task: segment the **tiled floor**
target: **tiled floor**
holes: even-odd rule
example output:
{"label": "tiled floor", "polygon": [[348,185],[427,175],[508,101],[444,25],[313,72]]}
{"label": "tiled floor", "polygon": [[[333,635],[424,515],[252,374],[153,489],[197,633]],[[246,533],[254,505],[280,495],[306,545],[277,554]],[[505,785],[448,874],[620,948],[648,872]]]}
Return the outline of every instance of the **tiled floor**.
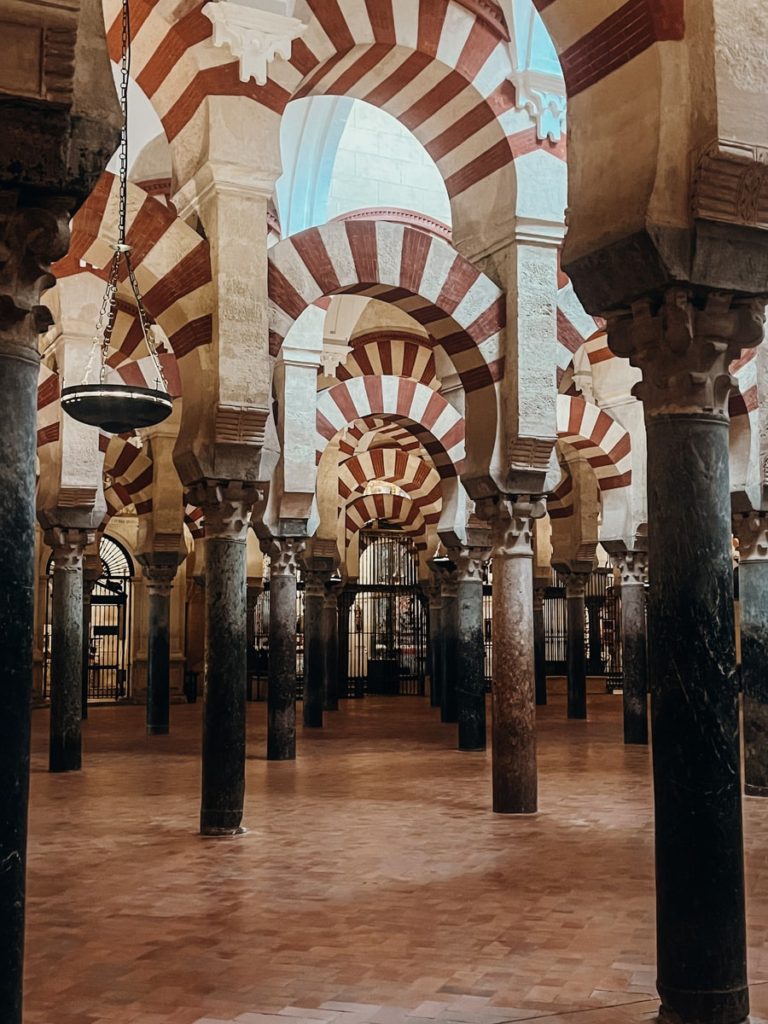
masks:
{"label": "tiled floor", "polygon": [[[540,814],[529,818],[499,817],[490,813],[489,755],[456,752],[452,727],[442,726],[423,700],[396,698],[347,703],[322,733],[301,734],[298,762],[272,765],[264,760],[264,706],[250,706],[246,836],[236,840],[202,840],[195,834],[198,814],[200,707],[174,707],[171,737],[144,737],[142,708],[96,708],[86,726],[84,772],[72,777],[46,773],[46,713],[35,712],[27,943],[26,1024],[313,1024],[428,1024],[447,1021],[488,1024],[532,1018],[553,1024],[566,1014],[573,1024],[631,1024],[655,1013],[652,839],[648,752],[622,747],[618,698],[592,698],[590,722],[566,722],[560,698],[540,713]],[[749,798],[746,813],[753,1006],[758,1014],[768,1014],[768,803]]]}

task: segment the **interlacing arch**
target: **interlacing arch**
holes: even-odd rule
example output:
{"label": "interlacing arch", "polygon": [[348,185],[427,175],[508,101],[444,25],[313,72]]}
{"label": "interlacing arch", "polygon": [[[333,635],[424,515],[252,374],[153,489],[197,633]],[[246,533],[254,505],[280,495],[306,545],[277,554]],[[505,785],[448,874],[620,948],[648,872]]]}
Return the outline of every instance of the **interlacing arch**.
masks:
{"label": "interlacing arch", "polygon": [[364,295],[396,305],[425,327],[452,361],[467,393],[489,387],[503,376],[502,332],[506,322],[506,301],[500,289],[443,240],[412,227],[388,222],[339,222],[308,230],[283,240],[270,250],[268,272],[271,315],[270,352],[276,355],[293,324],[310,304],[323,296],[345,293]]}
{"label": "interlacing arch", "polygon": [[343,461],[339,467],[339,495],[342,500],[347,500],[354,494],[363,492],[371,481],[382,481],[393,484],[406,493],[423,514],[427,522],[438,522],[442,504],[442,490],[439,475],[434,467],[424,460],[401,449],[376,447]]}
{"label": "interlacing arch", "polygon": [[[213,288],[209,244],[197,232],[177,217],[169,208],[134,185],[128,185],[127,243],[132,246],[133,262],[147,312],[165,332],[175,356],[183,364],[184,358],[201,346],[209,345],[212,337]],[[67,256],[53,266],[53,271],[59,279],[87,271],[106,281],[117,231],[119,184],[115,176],[105,171],[88,199],[73,218],[71,244]],[[123,268],[120,279],[126,295],[120,305],[110,364],[118,368],[143,346]]]}
{"label": "interlacing arch", "polygon": [[317,460],[318,464],[328,442],[348,425],[357,421],[367,422],[371,418],[386,417],[391,421],[407,428],[429,453],[441,478],[457,477],[460,473],[465,452],[464,441],[465,430],[463,417],[437,392],[413,380],[385,376],[381,377],[361,377],[335,385],[319,394],[317,410]]}
{"label": "interlacing arch", "polygon": [[605,411],[577,396],[557,395],[557,432],[559,440],[577,450],[586,458],[595,473],[601,492],[627,487],[631,484],[632,476],[631,451],[631,439],[629,433]]}
{"label": "interlacing arch", "polygon": [[414,502],[409,498],[394,493],[372,493],[357,497],[344,507],[345,542],[348,547],[354,534],[373,523],[384,521],[390,525],[397,526],[413,538],[417,550],[427,549],[427,526],[424,515]]}

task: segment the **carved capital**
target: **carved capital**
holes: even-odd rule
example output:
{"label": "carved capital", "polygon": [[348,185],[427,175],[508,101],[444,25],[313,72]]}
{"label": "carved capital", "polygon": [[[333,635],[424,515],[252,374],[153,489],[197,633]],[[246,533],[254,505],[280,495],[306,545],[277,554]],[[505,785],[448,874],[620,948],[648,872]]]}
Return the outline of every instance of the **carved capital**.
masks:
{"label": "carved capital", "polygon": [[505,499],[498,502],[493,519],[493,558],[533,557],[533,540],[534,520],[544,516],[546,509],[544,500],[534,500],[528,496],[509,500]]}
{"label": "carved capital", "polygon": [[[66,255],[69,243],[68,211],[63,201],[54,202],[50,208],[8,208],[8,203],[13,201],[13,193],[4,195],[4,201],[0,206],[0,329],[3,333],[3,349],[7,347],[9,341],[28,351],[30,360],[38,361],[37,345],[33,335],[46,331],[53,323],[50,311],[39,303],[42,292],[56,284],[49,265]],[[23,352],[13,353],[4,353],[23,358]]]}
{"label": "carved capital", "polygon": [[648,579],[648,555],[647,551],[629,550],[615,558],[619,569],[622,587],[631,586],[643,586]]}
{"label": "carved capital", "polygon": [[169,565],[155,564],[143,566],[143,575],[146,581],[148,593],[153,595],[168,597],[171,593],[177,569],[176,565]]}
{"label": "carved capital", "polygon": [[466,546],[458,548],[449,548],[448,553],[455,566],[457,583],[476,582],[482,583],[483,575],[483,568],[491,553],[487,547]]}
{"label": "carved capital", "polygon": [[55,527],[46,531],[44,535],[45,542],[52,548],[54,569],[58,571],[82,571],[85,549],[95,541],[95,531],[73,528]]}
{"label": "carved capital", "polygon": [[327,572],[312,570],[305,570],[304,574],[305,590],[305,598],[317,598],[324,599],[326,595],[326,584],[330,579],[331,573]]}
{"label": "carved capital", "polygon": [[760,561],[768,559],[768,511],[752,511],[733,516],[733,532],[738,541],[739,562]]}
{"label": "carved capital", "polygon": [[201,508],[204,514],[206,540],[217,538],[245,542],[249,526],[252,506],[260,499],[260,493],[255,485],[250,483],[206,480],[197,484],[188,491],[186,501]]}
{"label": "carved capital", "polygon": [[306,31],[307,26],[299,19],[291,16],[294,4],[288,0],[278,0],[285,13],[260,9],[258,2],[248,4],[238,3],[231,0],[212,0],[203,6],[202,11],[213,25],[213,45],[217,47],[227,47],[233,56],[239,59],[239,75],[241,83],[253,78],[260,87],[266,85],[268,77],[268,66],[277,56],[289,61],[291,55],[292,43]]}
{"label": "carved capital", "polygon": [[590,577],[589,574],[571,572],[566,575],[565,580],[565,584],[566,598],[578,598],[583,599],[585,596],[586,588]]}
{"label": "carved capital", "polygon": [[306,549],[308,539],[301,537],[283,537],[281,538],[269,538],[261,542],[262,552],[270,558],[270,577],[290,575],[296,575],[299,561]]}
{"label": "carved capital", "polygon": [[762,341],[765,316],[765,299],[711,291],[701,296],[688,289],[675,287],[667,290],[661,300],[647,298],[634,303],[631,309],[608,316],[608,339],[611,350],[642,370],[644,379],[634,387],[633,394],[644,403],[646,417],[674,414],[713,414],[727,419],[728,399],[735,382],[729,371],[729,365],[743,349],[757,346]]}

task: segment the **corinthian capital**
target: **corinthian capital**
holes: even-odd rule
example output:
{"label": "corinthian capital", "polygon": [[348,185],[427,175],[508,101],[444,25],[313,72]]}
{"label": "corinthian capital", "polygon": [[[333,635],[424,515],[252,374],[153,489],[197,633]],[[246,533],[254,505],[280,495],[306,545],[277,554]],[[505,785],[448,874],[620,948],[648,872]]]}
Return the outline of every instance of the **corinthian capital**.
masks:
{"label": "corinthian capital", "polygon": [[45,542],[52,548],[53,560],[55,570],[72,571],[78,571],[82,569],[85,550],[95,539],[95,531],[76,528],[55,527],[46,531],[44,535]]}
{"label": "corinthian capital", "polygon": [[644,585],[648,575],[648,555],[646,551],[629,550],[617,557],[622,586]]}
{"label": "corinthian capital", "polygon": [[733,532],[739,543],[739,562],[760,561],[768,559],[768,511],[752,511],[733,516]]}
{"label": "corinthian capital", "polygon": [[513,500],[502,500],[497,503],[492,520],[493,558],[533,557],[533,539],[534,521],[545,515],[545,505],[543,501],[521,496]]}
{"label": "corinthian capital", "polygon": [[270,559],[270,576],[296,575],[299,561],[306,549],[307,543],[306,538],[301,537],[270,538],[261,542],[262,550]]}
{"label": "corinthian capital", "polygon": [[245,542],[249,526],[252,506],[260,497],[255,485],[233,481],[217,481],[206,480],[199,483],[188,491],[188,502],[203,509],[205,520],[205,540],[215,538],[226,539]]}
{"label": "corinthian capital", "polygon": [[490,549],[482,547],[468,546],[466,547],[448,549],[449,556],[456,567],[456,579],[458,583],[477,581],[482,583],[483,573],[483,566],[490,556]]}
{"label": "corinthian capital", "polygon": [[610,348],[615,354],[626,357],[643,372],[643,379],[632,391],[644,403],[646,416],[705,413],[727,417],[728,398],[735,382],[729,371],[729,364],[745,348],[755,347],[763,338],[765,299],[711,291],[701,295],[690,289],[675,287],[667,290],[661,300],[649,298],[634,303],[630,310],[608,315],[608,339]]}

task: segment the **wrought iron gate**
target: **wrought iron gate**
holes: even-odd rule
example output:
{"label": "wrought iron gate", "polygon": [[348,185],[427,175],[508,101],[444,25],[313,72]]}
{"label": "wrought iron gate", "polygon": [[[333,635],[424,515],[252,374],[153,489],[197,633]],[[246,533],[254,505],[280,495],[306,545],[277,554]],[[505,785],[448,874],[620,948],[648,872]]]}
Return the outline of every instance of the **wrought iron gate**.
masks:
{"label": "wrought iron gate", "polygon": [[347,673],[342,665],[340,682],[348,697],[358,697],[368,693],[422,696],[425,692],[428,603],[418,584],[418,560],[409,540],[400,533],[381,531],[361,534],[359,578],[357,584],[349,587],[340,599],[344,621],[340,632],[341,659],[347,658]]}
{"label": "wrought iron gate", "polygon": [[[95,585],[92,593],[88,652],[88,701],[116,701],[130,697],[130,666],[129,647],[131,634],[133,565],[129,555],[117,541],[105,535],[101,539],[99,551],[102,564],[102,575]],[[45,623],[43,643],[43,696],[49,698],[51,645],[51,606],[53,575],[53,558],[48,561],[47,575]]]}

